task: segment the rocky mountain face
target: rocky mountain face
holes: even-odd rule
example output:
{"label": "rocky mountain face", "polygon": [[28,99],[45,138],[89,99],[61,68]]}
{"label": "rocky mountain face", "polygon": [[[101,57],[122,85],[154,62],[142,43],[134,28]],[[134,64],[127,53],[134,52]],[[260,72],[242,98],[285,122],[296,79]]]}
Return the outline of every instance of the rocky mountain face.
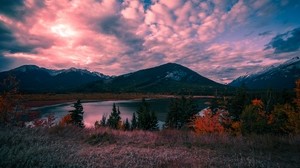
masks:
{"label": "rocky mountain face", "polygon": [[287,61],[282,64],[276,66],[272,66],[265,69],[249,75],[242,76],[232,81],[229,85],[235,87],[244,86],[250,89],[291,89],[295,87],[295,81],[300,78],[300,57],[296,57],[289,60]]}

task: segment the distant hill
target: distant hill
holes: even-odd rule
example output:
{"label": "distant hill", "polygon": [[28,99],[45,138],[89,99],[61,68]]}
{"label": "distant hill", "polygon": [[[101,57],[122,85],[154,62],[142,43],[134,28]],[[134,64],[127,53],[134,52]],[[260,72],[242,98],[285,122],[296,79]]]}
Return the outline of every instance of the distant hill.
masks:
{"label": "distant hill", "polygon": [[95,82],[83,87],[83,90],[90,91],[106,91],[129,92],[157,92],[161,93],[168,92],[168,93],[183,92],[188,93],[186,92],[201,93],[208,92],[212,93],[215,89],[220,88],[225,88],[226,86],[222,85],[202,76],[195,72],[181,65],[173,63],[167,63],[159,66],[130,73],[115,77],[105,81]]}
{"label": "distant hill", "polygon": [[73,90],[78,87],[85,84],[96,81],[100,81],[102,80],[109,79],[110,77],[102,74],[85,70],[73,68],[60,70],[53,70],[39,67],[35,65],[26,65],[13,69],[9,71],[1,72],[0,75],[0,83],[9,76],[15,76],[19,82],[19,86],[21,91],[32,92],[49,92],[66,91]]}
{"label": "distant hill", "polygon": [[117,93],[128,92],[140,92],[163,93],[182,93],[205,94],[213,94],[217,90],[223,90],[228,87],[226,86],[215,82],[202,76],[195,72],[181,65],[173,63],[168,63],[163,65],[126,74],[115,77],[111,77],[103,74],[86,70],[73,68],[60,70],[53,70],[40,67],[33,65],[25,65],[12,70],[0,73],[0,82],[2,81],[10,75],[16,77],[19,82],[20,90],[28,92],[64,92],[68,91],[77,92],[113,92]]}
{"label": "distant hill", "polygon": [[243,85],[248,88],[251,89],[291,89],[295,88],[295,81],[300,78],[300,57],[296,57],[290,60],[289,60],[284,63],[277,66],[272,66],[253,74],[242,76],[232,81],[229,85],[231,86],[238,87]]}

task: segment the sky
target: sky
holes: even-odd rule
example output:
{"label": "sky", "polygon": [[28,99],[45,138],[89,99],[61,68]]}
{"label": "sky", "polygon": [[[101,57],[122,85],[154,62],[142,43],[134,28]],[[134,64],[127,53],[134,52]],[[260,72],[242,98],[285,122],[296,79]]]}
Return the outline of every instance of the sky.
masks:
{"label": "sky", "polygon": [[227,83],[240,76],[258,71],[269,66],[282,63],[289,59],[300,55],[300,0],[0,0],[0,71],[5,71],[23,65],[32,64],[51,69],[64,69],[72,67],[86,69],[103,73],[107,75],[119,75],[171,62],[177,63],[187,67],[206,77],[221,83]]}

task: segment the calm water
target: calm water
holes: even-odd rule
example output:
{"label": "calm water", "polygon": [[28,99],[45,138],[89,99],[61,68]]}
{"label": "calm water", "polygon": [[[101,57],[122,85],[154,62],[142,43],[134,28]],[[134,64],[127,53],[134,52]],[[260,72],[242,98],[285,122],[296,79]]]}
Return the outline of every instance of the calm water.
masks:
{"label": "calm water", "polygon": [[[93,127],[96,120],[100,120],[104,114],[108,118],[112,110],[113,103],[116,103],[120,110],[122,119],[124,121],[128,118],[129,122],[132,118],[133,112],[136,112],[139,107],[141,103],[141,100],[122,100],[118,101],[108,101],[92,102],[88,102],[82,103],[84,110],[84,122],[86,127]],[[46,117],[52,113],[55,117],[57,122],[64,116],[68,114],[68,110],[69,111],[73,109],[71,101],[70,103],[58,104],[59,105],[47,106],[33,109],[42,113],[42,117]],[[150,108],[156,113],[159,122],[160,127],[166,119],[169,108],[170,99],[150,99],[146,101],[150,104]],[[208,99],[197,99],[196,101],[198,105],[201,109],[206,107],[205,103]]]}

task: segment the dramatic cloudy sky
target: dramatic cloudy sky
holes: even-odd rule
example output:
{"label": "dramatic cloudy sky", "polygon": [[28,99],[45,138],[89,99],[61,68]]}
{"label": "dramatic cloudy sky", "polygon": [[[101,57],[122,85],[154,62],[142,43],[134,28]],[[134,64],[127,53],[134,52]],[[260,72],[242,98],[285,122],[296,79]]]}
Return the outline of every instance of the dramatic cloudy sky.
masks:
{"label": "dramatic cloudy sky", "polygon": [[178,63],[188,67],[204,76],[223,83],[229,82],[233,79],[241,75],[258,70],[264,67],[281,63],[296,56],[300,56],[300,0],[294,0],[148,0],[0,0],[0,72],[26,64],[33,64],[48,68],[57,69],[74,67],[97,71],[110,75],[117,75],[170,62]]}

